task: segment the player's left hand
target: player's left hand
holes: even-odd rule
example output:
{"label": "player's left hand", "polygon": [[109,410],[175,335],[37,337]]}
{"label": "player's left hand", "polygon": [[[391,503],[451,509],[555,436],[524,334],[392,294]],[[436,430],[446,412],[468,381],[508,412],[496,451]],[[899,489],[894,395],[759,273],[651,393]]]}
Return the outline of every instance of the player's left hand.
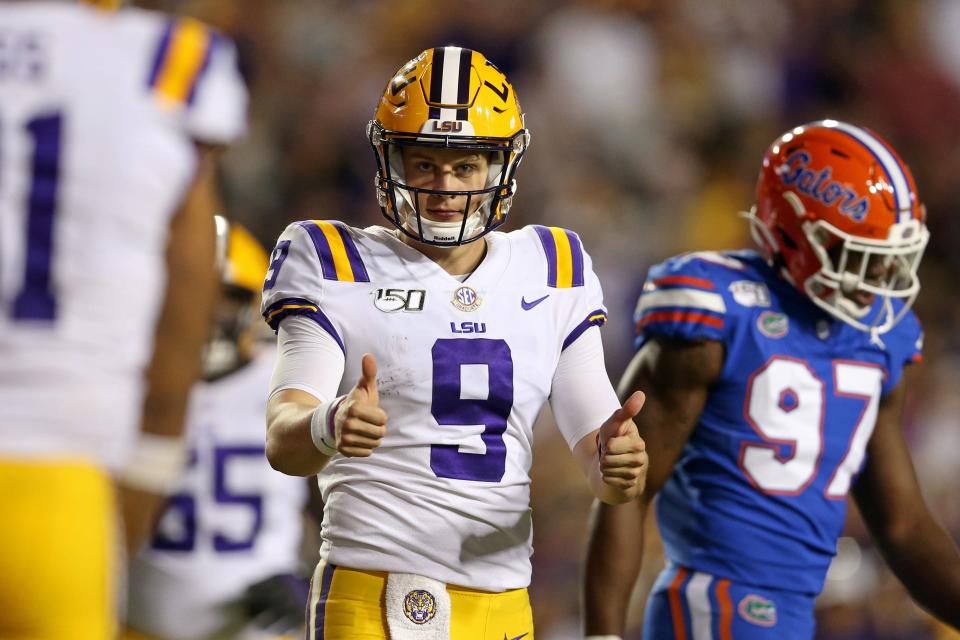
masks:
{"label": "player's left hand", "polygon": [[616,410],[600,427],[597,438],[597,445],[600,469],[604,483],[633,497],[642,493],[645,483],[648,461],[645,445],[633,420],[643,406],[645,399],[643,392],[637,390],[627,400],[620,409]]}
{"label": "player's left hand", "polygon": [[291,634],[300,631],[303,620],[303,613],[309,598],[309,578],[287,573],[274,575],[248,586],[241,599],[247,617],[255,622],[259,628]]}

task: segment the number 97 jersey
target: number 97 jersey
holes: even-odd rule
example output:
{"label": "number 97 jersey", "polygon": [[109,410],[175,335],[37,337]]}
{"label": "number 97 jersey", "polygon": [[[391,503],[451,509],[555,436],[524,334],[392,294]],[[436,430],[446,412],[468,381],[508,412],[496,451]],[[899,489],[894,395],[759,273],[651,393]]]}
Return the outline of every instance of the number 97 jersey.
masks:
{"label": "number 97 jersey", "polygon": [[755,586],[818,594],[843,527],[848,492],[863,464],[878,412],[879,401],[897,385],[905,365],[920,358],[921,326],[910,312],[879,341],[821,311],[754,252],[686,254],[652,268],[637,307],[638,346],[655,336],[684,340],[714,340],[725,345],[725,360],[720,377],[712,386],[700,419],[657,500],[657,515],[668,558],[676,564]]}
{"label": "number 97 jersey", "polygon": [[[456,585],[492,591],[527,587],[530,577],[531,533],[529,491],[533,423],[549,395],[561,352],[590,327],[605,322],[601,288],[576,234],[558,228],[534,227],[486,236],[487,253],[479,267],[463,282],[380,226],[361,230],[323,220],[291,224],[280,238],[265,285],[264,316],[274,329],[286,315],[311,317],[342,346],[346,362],[340,393],[348,392],[360,376],[361,356],[368,351],[377,357],[379,400],[388,417],[385,438],[369,458],[334,457],[319,478],[325,506],[322,555],[330,563],[356,569],[415,572]],[[561,423],[561,430],[570,448],[610,416],[604,404],[601,414]]]}

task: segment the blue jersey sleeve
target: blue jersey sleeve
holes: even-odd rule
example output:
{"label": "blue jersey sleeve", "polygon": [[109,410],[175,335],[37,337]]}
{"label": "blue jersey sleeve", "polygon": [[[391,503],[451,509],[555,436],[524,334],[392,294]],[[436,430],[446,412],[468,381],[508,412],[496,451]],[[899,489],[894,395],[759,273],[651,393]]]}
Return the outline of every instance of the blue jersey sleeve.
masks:
{"label": "blue jersey sleeve", "polygon": [[634,319],[636,332],[635,345],[638,349],[649,337],[655,335],[684,340],[710,340],[723,341],[727,333],[727,307],[718,282],[718,269],[724,269],[708,261],[698,258],[696,253],[670,259],[651,268],[635,310]]}
{"label": "blue jersey sleeve", "polygon": [[889,333],[882,336],[888,355],[887,375],[883,385],[882,394],[886,395],[894,390],[901,379],[905,366],[922,361],[923,331],[922,326],[916,315],[910,310]]}

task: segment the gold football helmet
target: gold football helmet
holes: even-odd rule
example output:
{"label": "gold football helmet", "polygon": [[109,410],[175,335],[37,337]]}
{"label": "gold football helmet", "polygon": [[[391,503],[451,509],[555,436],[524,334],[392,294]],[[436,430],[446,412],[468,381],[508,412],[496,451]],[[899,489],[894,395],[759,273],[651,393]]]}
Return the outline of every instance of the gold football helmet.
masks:
{"label": "gold football helmet", "polygon": [[216,321],[203,354],[204,379],[213,380],[222,377],[240,368],[250,360],[262,324],[259,320],[260,293],[269,263],[268,255],[260,243],[249,231],[239,224],[217,214],[215,218],[217,234],[217,262],[221,278],[222,294],[216,312]]}
{"label": "gold football helmet", "polygon": [[[407,236],[428,244],[450,247],[475,241],[504,223],[516,190],[515,172],[530,142],[530,134],[524,127],[524,117],[515,91],[502,72],[479,52],[453,46],[427,49],[403,66],[387,84],[367,131],[378,165],[376,184],[378,201],[384,216]],[[485,187],[477,190],[449,191],[414,187],[406,184],[402,160],[403,149],[412,146],[468,150],[488,154],[489,166]],[[418,199],[419,194],[468,197],[463,218],[460,222],[436,222],[425,219],[419,210]]]}

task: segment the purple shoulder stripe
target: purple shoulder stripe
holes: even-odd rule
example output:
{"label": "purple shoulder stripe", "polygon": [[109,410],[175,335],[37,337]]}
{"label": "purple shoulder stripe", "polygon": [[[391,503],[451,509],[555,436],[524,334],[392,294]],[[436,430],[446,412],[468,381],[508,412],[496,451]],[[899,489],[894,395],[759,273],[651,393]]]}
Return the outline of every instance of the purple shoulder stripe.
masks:
{"label": "purple shoulder stripe", "polygon": [[561,350],[564,350],[589,328],[592,326],[596,326],[600,327],[604,325],[608,319],[606,310],[601,308],[593,311],[587,315],[587,317],[573,329],[563,342]]}
{"label": "purple shoulder stripe", "polygon": [[[322,274],[324,279],[338,281],[369,282],[369,278],[358,249],[349,232],[341,223],[329,221],[315,221],[309,220],[298,223],[309,235],[314,245],[321,267]],[[337,231],[332,244],[324,228],[330,233]],[[344,257],[349,265],[349,274],[343,264]],[[339,255],[341,267],[338,271],[338,257]],[[335,242],[338,235],[340,243]]]}
{"label": "purple shoulder stripe", "polygon": [[545,252],[547,260],[548,272],[547,276],[548,286],[556,287],[557,279],[557,255],[555,243],[552,234],[548,228],[540,225],[533,225],[538,235]]}
{"label": "purple shoulder stripe", "polygon": [[314,321],[330,335],[338,344],[346,356],[346,352],[344,342],[330,320],[316,304],[306,299],[298,298],[284,298],[270,305],[262,314],[264,319],[273,330],[277,331],[281,321],[288,316],[298,315],[307,317]]}
{"label": "purple shoulder stripe", "polygon": [[215,49],[224,41],[221,35],[214,33],[211,37],[204,53],[204,57],[199,69],[196,74],[191,84],[186,101],[188,105],[192,105],[196,97],[197,89],[206,73]]}
{"label": "purple shoulder stripe", "polygon": [[176,20],[170,18],[166,23],[157,46],[152,63],[150,73],[148,78],[147,87],[152,89],[156,85],[163,62],[166,58],[174,29],[176,25]]}

